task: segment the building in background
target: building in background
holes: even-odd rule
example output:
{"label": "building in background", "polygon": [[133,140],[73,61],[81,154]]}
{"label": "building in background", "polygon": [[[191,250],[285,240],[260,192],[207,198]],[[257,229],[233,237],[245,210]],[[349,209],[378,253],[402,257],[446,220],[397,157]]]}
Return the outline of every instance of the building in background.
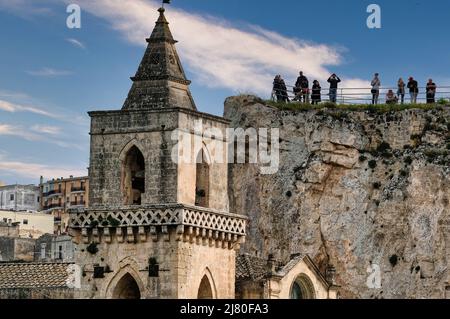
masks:
{"label": "building in background", "polygon": [[19,232],[20,228],[19,223],[12,223],[12,221],[10,221],[0,220],[0,237],[19,237]]}
{"label": "building in background", "polygon": [[38,238],[45,234],[53,234],[54,230],[54,218],[52,215],[41,213],[18,212],[10,211],[4,211],[0,210],[0,221],[4,223],[13,224],[19,224],[19,237],[24,238]]}
{"label": "building in background", "polygon": [[36,211],[40,210],[40,190],[38,186],[32,185],[9,185],[7,186],[0,186],[0,210],[23,211]]}
{"label": "building in background", "polygon": [[75,246],[73,242],[71,237],[67,235],[55,235],[47,234],[42,236],[36,240],[35,251],[35,262],[71,262],[74,260],[74,256]]}
{"label": "building in background", "polygon": [[35,239],[29,238],[5,237],[0,237],[0,262],[33,262],[34,258]]}
{"label": "building in background", "polygon": [[61,234],[66,233],[69,220],[69,216],[67,212],[68,208],[83,208],[88,207],[88,203],[89,197],[88,193],[89,187],[89,181],[88,177],[76,177],[70,176],[70,178],[62,178],[54,179],[44,182],[42,177],[39,185],[41,196],[41,210],[45,213],[53,215],[55,219],[55,234]]}

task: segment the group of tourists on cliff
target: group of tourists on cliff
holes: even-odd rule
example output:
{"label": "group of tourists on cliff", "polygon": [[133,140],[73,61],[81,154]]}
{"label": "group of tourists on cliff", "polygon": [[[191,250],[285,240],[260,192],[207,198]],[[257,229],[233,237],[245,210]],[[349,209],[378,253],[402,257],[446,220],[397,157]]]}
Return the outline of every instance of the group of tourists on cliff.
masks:
{"label": "group of tourists on cliff", "polygon": [[[314,80],[311,89],[309,87],[309,81],[301,70],[293,89],[294,96],[293,101],[305,103],[310,103],[310,97],[312,104],[317,104],[321,102],[321,92],[322,88],[318,80]],[[403,105],[405,101],[406,88],[409,90],[411,104],[416,104],[419,93],[419,86],[417,81],[411,76],[406,84],[401,77],[397,83],[397,92],[391,89],[389,89],[386,95],[386,104],[396,104],[400,101]],[[273,85],[273,90],[278,102],[290,102],[288,90],[284,80],[282,79],[281,75],[277,75],[274,80]],[[332,74],[327,81],[329,84],[329,101],[335,104],[337,99],[338,84],[342,81],[336,74]],[[375,74],[371,84],[372,105],[378,104],[380,95],[381,81],[378,73]],[[435,97],[437,86],[430,78],[426,86],[426,99],[428,104],[435,104]]]}

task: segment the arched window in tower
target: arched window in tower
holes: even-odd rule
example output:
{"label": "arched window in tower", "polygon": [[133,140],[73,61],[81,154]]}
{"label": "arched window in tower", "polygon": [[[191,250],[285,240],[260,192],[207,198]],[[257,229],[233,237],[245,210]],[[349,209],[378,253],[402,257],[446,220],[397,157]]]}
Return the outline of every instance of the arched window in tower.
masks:
{"label": "arched window in tower", "polygon": [[290,298],[293,299],[315,299],[315,291],[314,286],[310,279],[310,278],[303,274],[302,274],[296,278],[292,285],[290,294]]}
{"label": "arched window in tower", "polygon": [[209,207],[209,197],[210,189],[209,191],[210,177],[209,166],[207,162],[205,151],[202,149],[199,153],[197,157],[196,164],[196,174],[195,201],[195,205],[201,207],[205,207],[205,208]]}
{"label": "arched window in tower", "polygon": [[140,150],[136,146],[132,146],[128,152],[123,163],[122,176],[122,183],[123,201],[125,205],[141,205],[142,201],[142,197],[145,192],[145,162],[144,157]]}

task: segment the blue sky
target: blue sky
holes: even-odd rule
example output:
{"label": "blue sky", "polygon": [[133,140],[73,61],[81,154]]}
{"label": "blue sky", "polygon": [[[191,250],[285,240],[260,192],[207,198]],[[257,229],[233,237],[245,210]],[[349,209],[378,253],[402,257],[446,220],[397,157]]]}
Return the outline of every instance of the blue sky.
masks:
{"label": "blue sky", "polygon": [[[291,83],[301,68],[309,77],[323,81],[330,72],[337,72],[344,80],[344,86],[352,87],[366,85],[374,72],[380,72],[383,85],[392,87],[399,77],[415,76],[423,85],[430,76],[440,85],[450,85],[450,43],[447,36],[449,30],[450,4],[449,0],[391,0],[301,1],[213,0],[173,0],[166,13],[175,38],[179,40],[178,49],[189,78],[193,81],[191,89],[198,107],[201,111],[222,115],[224,98],[239,93],[254,93],[265,97],[270,96],[272,77],[279,72]],[[157,16],[158,1],[130,0],[126,2],[118,0],[75,1],[55,0],[0,0],[0,37],[2,41],[0,56],[0,181],[7,183],[37,183],[41,174],[48,178],[85,174],[89,159],[89,110],[120,109],[131,84],[129,77],[134,75],[145,48],[145,39],[151,32]],[[66,24],[66,8],[69,3],[78,3],[82,10],[82,29],[67,29]],[[380,4],[382,12],[382,29],[368,30],[366,7],[372,3]]]}

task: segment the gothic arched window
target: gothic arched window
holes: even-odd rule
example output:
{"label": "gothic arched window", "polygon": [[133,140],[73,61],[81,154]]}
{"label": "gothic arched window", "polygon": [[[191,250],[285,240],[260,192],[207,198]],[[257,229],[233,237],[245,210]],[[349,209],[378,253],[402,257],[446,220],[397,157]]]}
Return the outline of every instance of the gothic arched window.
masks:
{"label": "gothic arched window", "polygon": [[210,177],[209,166],[207,162],[205,151],[202,149],[199,153],[197,157],[196,164],[196,171],[195,204],[196,206],[205,207],[205,208],[209,207],[209,197],[210,189],[209,191]]}
{"label": "gothic arched window", "polygon": [[127,153],[127,154],[123,163],[122,174],[122,183],[123,201],[125,205],[141,205],[142,201],[142,197],[145,192],[145,162],[144,157],[140,150],[136,146],[132,146]]}

